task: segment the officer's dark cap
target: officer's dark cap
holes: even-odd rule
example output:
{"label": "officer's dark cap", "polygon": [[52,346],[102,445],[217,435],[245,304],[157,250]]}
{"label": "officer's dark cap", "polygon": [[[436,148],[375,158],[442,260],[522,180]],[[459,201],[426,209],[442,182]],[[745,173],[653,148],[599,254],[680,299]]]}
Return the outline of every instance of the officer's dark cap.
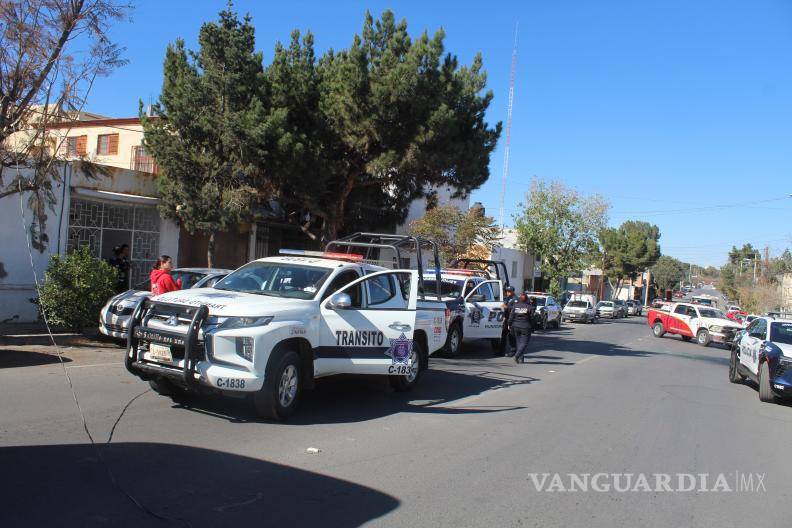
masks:
{"label": "officer's dark cap", "polygon": [[515,290],[516,289],[512,286],[506,286],[505,289],[506,292],[514,292]]}

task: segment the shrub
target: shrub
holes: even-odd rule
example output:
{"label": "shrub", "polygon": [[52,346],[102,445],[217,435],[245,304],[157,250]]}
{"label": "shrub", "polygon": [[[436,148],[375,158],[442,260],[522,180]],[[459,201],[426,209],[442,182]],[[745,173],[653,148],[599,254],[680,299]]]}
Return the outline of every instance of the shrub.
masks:
{"label": "shrub", "polygon": [[108,263],[92,256],[87,245],[70,252],[64,257],[53,255],[46,271],[38,302],[39,311],[46,315],[50,325],[65,327],[77,331],[89,325],[96,325],[100,309],[109,298],[115,294],[115,286],[117,278],[117,270]]}

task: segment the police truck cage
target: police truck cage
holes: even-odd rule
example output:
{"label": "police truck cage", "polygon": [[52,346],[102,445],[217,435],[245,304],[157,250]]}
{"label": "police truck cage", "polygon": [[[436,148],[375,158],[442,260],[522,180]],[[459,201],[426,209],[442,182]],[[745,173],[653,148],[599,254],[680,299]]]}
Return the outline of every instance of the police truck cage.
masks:
{"label": "police truck cage", "polygon": [[510,285],[508,273],[505,263],[503,261],[499,261],[484,259],[462,258],[451,261],[449,271],[464,270],[478,270],[486,272],[490,278],[494,278],[502,281],[504,287]]}
{"label": "police truck cage", "polygon": [[[442,301],[441,288],[441,270],[436,267],[440,264],[438,249],[436,243],[425,238],[406,235],[360,232],[329,242],[325,249],[325,253],[336,254],[350,254],[358,256],[362,255],[362,261],[396,269],[403,267],[412,267],[408,264],[404,266],[404,262],[411,262],[411,257],[415,257],[419,280],[418,289],[419,298],[425,301],[424,276],[424,252],[429,251],[435,267],[435,280],[437,301]],[[381,250],[390,250],[392,254],[392,260],[388,260],[381,255]]]}

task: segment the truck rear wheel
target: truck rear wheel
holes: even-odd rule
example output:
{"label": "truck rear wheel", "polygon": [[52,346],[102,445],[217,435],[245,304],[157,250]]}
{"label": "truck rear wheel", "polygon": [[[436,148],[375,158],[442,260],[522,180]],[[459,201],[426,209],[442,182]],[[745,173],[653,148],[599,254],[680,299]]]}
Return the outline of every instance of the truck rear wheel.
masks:
{"label": "truck rear wheel", "polygon": [[284,420],[293,414],[298,406],[301,390],[301,371],[299,358],[296,352],[287,349],[277,357],[271,359],[266,370],[264,385],[260,391],[254,394],[253,400],[257,414],[262,418],[274,420]]}
{"label": "truck rear wheel", "polygon": [[655,322],[652,329],[653,329],[653,335],[658,338],[662,338],[665,333],[665,331],[662,322],[658,321],[656,322]]}
{"label": "truck rear wheel", "polygon": [[422,344],[418,339],[414,340],[410,357],[410,374],[404,375],[393,375],[389,376],[389,381],[393,389],[398,392],[406,392],[410,390],[417,384],[421,374],[421,364],[425,353]]}
{"label": "truck rear wheel", "polygon": [[452,357],[459,355],[463,338],[461,324],[456,320],[449,328],[445,348],[445,352]]}

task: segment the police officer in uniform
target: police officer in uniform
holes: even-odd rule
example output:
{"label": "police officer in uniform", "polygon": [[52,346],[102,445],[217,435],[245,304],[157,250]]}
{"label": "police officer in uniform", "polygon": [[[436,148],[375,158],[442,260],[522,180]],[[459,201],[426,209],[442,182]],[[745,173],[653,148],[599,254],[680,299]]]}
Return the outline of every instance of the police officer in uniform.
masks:
{"label": "police officer in uniform", "polygon": [[514,336],[516,343],[516,350],[514,356],[516,363],[523,363],[523,357],[526,353],[533,329],[533,319],[535,307],[529,300],[525,292],[520,294],[518,301],[513,304],[508,321],[509,328]]}
{"label": "police officer in uniform", "polygon": [[506,286],[504,289],[504,301],[502,305],[503,313],[503,323],[499,347],[499,355],[504,356],[509,356],[513,354],[509,351],[514,348],[513,338],[510,332],[508,322],[512,307],[516,300],[515,295],[515,288],[512,286]]}

